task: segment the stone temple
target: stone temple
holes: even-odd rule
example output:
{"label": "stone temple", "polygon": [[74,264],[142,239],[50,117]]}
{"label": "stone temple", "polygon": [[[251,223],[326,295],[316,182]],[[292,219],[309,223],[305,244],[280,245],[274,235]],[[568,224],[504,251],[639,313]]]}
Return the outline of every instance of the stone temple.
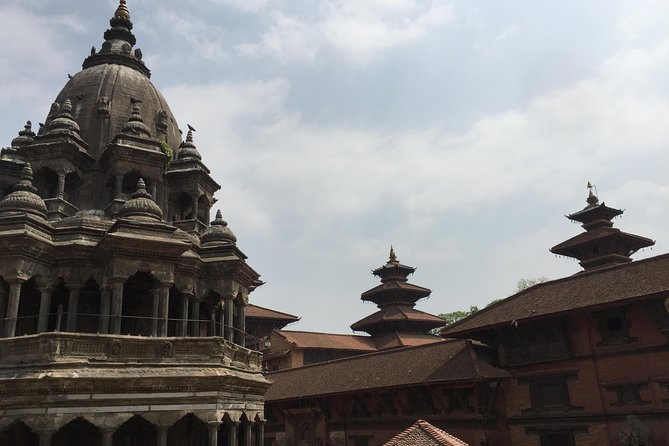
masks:
{"label": "stone temple", "polygon": [[133,25],[125,0],[120,0],[99,52],[93,47],[80,72],[72,76],[57,96],[43,124],[35,133],[29,121],[0,158],[0,398],[0,445],[27,446],[237,445],[263,444],[263,396],[269,383],[261,374],[261,354],[246,347],[245,310],[250,292],[263,283],[236,243],[237,239],[219,212],[209,224],[214,193],[220,188],[202,161],[190,127],[184,139],[164,97],[153,85],[132,31]]}

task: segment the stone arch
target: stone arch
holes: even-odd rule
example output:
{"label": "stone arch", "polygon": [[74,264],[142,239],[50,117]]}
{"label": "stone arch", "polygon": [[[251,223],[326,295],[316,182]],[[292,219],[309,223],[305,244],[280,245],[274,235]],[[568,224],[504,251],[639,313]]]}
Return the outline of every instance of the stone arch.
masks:
{"label": "stone arch", "polygon": [[148,188],[147,178],[142,177],[139,171],[133,169],[133,171],[126,173],[123,175],[121,191],[123,199],[129,199],[136,190],[138,181],[141,178],[143,178]]}
{"label": "stone arch", "polygon": [[97,281],[92,277],[85,282],[84,286],[79,293],[79,300],[77,310],[77,316],[76,320],[75,331],[85,333],[95,333],[99,331],[99,322],[101,311],[101,290]]}
{"label": "stone arch", "polygon": [[167,446],[198,446],[207,444],[208,436],[207,426],[206,423],[193,414],[189,413],[183,417],[170,427],[167,434]]}
{"label": "stone arch", "polygon": [[222,328],[220,323],[221,319],[220,314],[221,306],[220,308],[221,295],[213,290],[209,290],[204,296],[200,308],[200,333],[206,336],[223,336],[221,330]]}
{"label": "stone arch", "polygon": [[15,336],[18,336],[37,333],[41,294],[38,288],[36,277],[32,277],[22,284],[20,293],[18,311],[16,325]]}
{"label": "stone arch", "polygon": [[25,446],[39,446],[39,439],[38,435],[34,433],[30,427],[20,420],[17,420],[10,424],[0,432],[0,445]]}
{"label": "stone arch", "polygon": [[125,334],[145,336],[150,336],[155,332],[154,327],[157,323],[157,308],[158,302],[156,289],[158,282],[149,272],[138,271],[127,279],[123,286],[121,329],[121,334]]}
{"label": "stone arch", "polygon": [[38,170],[34,177],[34,186],[37,188],[39,196],[44,199],[53,198],[57,197],[58,193],[58,174],[53,170],[45,166]]}
{"label": "stone arch", "polygon": [[81,188],[82,182],[81,178],[77,172],[69,172],[65,177],[64,190],[64,194],[63,199],[71,203],[78,202],[79,195]]}
{"label": "stone arch", "polygon": [[169,202],[169,210],[172,221],[178,221],[193,218],[193,211],[192,207],[193,203],[193,198],[185,192],[181,191],[170,195]]}
{"label": "stone arch", "polygon": [[113,435],[112,446],[157,446],[157,431],[155,426],[140,415],[135,415],[121,425],[117,431]]}
{"label": "stone arch", "polygon": [[87,420],[81,417],[77,417],[65,425],[54,434],[51,442],[51,446],[68,446],[72,445],[83,446],[100,446],[102,443],[102,434],[99,428]]}
{"label": "stone arch", "polygon": [[183,296],[176,286],[172,286],[169,290],[168,297],[168,324],[167,337],[180,336],[180,329],[182,318],[182,309],[184,305]]}

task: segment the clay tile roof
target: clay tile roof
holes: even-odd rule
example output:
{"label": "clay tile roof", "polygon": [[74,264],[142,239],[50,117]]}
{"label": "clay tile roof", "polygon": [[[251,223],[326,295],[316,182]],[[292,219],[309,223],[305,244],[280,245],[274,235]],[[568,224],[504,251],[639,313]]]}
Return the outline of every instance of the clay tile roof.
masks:
{"label": "clay tile roof", "polygon": [[245,317],[256,318],[269,319],[288,320],[292,322],[297,321],[301,318],[287,313],[285,313],[252,304],[247,304],[245,311]]}
{"label": "clay tile roof", "polygon": [[515,321],[549,316],[563,313],[577,309],[609,305],[651,296],[669,294],[669,253],[659,256],[596,270],[583,272],[561,279],[538,284],[481,310],[469,317],[458,322],[443,330],[441,335],[452,336],[459,336]]}
{"label": "clay tile roof", "polygon": [[274,333],[281,336],[288,342],[293,343],[297,348],[310,349],[308,348],[366,351],[376,351],[376,347],[372,339],[367,336],[340,334],[310,332],[281,330]]}
{"label": "clay tile roof", "polygon": [[468,446],[468,444],[457,438],[423,420],[419,419],[413,425],[397,435],[383,445],[386,446],[430,446],[434,445],[455,446]]}
{"label": "clay tile roof", "polygon": [[320,395],[339,394],[377,389],[442,382],[467,382],[479,380],[505,378],[509,376],[506,372],[478,359],[469,341],[459,340],[449,340],[421,346],[388,350],[270,373],[266,376],[273,382],[266,394],[266,401],[288,400]]}
{"label": "clay tile roof", "polygon": [[425,322],[434,327],[439,327],[444,325],[444,320],[437,316],[407,307],[399,306],[393,306],[385,307],[378,311],[358,321],[351,325],[352,330],[362,330],[371,325],[389,321],[412,321]]}
{"label": "clay tile roof", "polygon": [[391,348],[415,346],[438,342],[442,340],[440,337],[433,335],[422,333],[415,333],[395,332],[382,335],[373,336],[376,347],[380,350]]}

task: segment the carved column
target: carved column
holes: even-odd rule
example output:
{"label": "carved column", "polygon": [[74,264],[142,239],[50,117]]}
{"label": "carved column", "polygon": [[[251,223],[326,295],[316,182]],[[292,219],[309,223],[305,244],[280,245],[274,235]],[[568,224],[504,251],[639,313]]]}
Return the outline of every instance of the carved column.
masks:
{"label": "carved column", "polygon": [[150,193],[153,199],[153,200],[157,202],[157,196],[156,198],[157,192],[157,185],[156,181],[152,181],[150,187]]}
{"label": "carved column", "polygon": [[260,420],[255,423],[256,425],[256,446],[264,446],[264,430],[265,420]]}
{"label": "carved column", "polygon": [[122,309],[123,291],[125,279],[121,278],[113,278],[111,306],[111,334],[120,334],[121,328]]}
{"label": "carved column", "polygon": [[15,334],[19,305],[19,301],[22,285],[25,281],[17,278],[9,282],[10,284],[9,298],[7,306],[5,329],[5,337],[13,337]]}
{"label": "carved column", "polygon": [[62,199],[64,198],[65,178],[65,173],[59,171],[58,175],[57,192],[57,196],[58,198]]}
{"label": "carved column", "polygon": [[113,446],[113,435],[115,431],[115,428],[107,427],[103,428],[101,428],[102,434],[102,446]]}
{"label": "carved column", "polygon": [[198,337],[200,336],[200,301],[194,298],[192,303],[191,310],[191,336]]}
{"label": "carved column", "polygon": [[225,305],[223,302],[221,305],[221,311],[219,316],[220,320],[219,319],[220,325],[220,330],[218,334],[217,335],[221,337],[225,338],[226,331],[225,326]]}
{"label": "carved column", "polygon": [[193,217],[194,219],[198,219],[198,210],[199,212],[198,205],[199,207],[198,199],[197,195],[193,197],[192,198],[192,207]]}
{"label": "carved column", "polygon": [[220,425],[220,422],[216,421],[211,421],[207,423],[208,435],[208,446],[218,446],[218,433]]}
{"label": "carved column", "polygon": [[251,421],[246,421],[244,424],[244,446],[253,446],[252,443],[252,432],[253,422]]}
{"label": "carved column", "polygon": [[225,304],[224,308],[225,318],[225,339],[231,342],[234,342],[234,301],[232,297],[224,297]]}
{"label": "carved column", "polygon": [[160,288],[154,288],[152,291],[152,304],[151,319],[150,323],[151,327],[151,336],[155,337],[158,336],[158,324],[160,313]]}
{"label": "carved column", "polygon": [[38,430],[37,432],[39,439],[39,446],[51,446],[51,441],[52,437],[55,432],[54,430]]}
{"label": "carved column", "polygon": [[180,324],[179,329],[179,336],[183,337],[188,336],[188,328],[189,306],[189,302],[192,296],[186,293],[182,293],[181,306]]}
{"label": "carved column", "polygon": [[240,423],[237,421],[233,421],[229,423],[228,422],[226,426],[228,430],[228,446],[237,446],[237,433],[238,427]]}
{"label": "carved column", "polygon": [[237,306],[238,310],[238,344],[245,347],[245,335],[246,337],[245,328],[245,307],[246,305],[244,301],[240,299]]}
{"label": "carved column", "polygon": [[161,308],[160,317],[160,336],[166,337],[168,333],[169,302],[169,291],[172,284],[161,284],[160,291],[160,310]]}
{"label": "carved column", "polygon": [[115,199],[121,199],[122,195],[122,193],[123,175],[119,174],[117,174],[115,178]]}
{"label": "carved column", "polygon": [[66,327],[66,331],[71,332],[75,332],[76,330],[78,307],[80,291],[83,287],[83,285],[72,285],[69,287],[68,310],[67,320]]}
{"label": "carved column", "polygon": [[168,433],[169,425],[158,425],[157,428],[157,446],[167,446]]}
{"label": "carved column", "polygon": [[41,287],[39,290],[41,294],[39,313],[38,321],[37,332],[38,333],[46,332],[48,328],[48,321],[51,299],[51,288],[47,287]]}
{"label": "carved column", "polygon": [[100,313],[99,320],[99,332],[103,334],[109,333],[109,319],[111,303],[111,289],[108,285],[103,287],[101,291]]}
{"label": "carved column", "polygon": [[0,336],[4,335],[4,330],[6,313],[8,297],[8,292],[0,285]]}

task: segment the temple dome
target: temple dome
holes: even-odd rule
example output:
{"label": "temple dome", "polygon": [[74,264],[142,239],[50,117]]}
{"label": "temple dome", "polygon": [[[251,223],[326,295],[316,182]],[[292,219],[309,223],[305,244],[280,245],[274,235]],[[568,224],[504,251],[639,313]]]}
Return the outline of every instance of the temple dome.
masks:
{"label": "temple dome", "polygon": [[131,31],[133,25],[126,13],[127,8],[123,2],[110,22],[111,26],[105,33],[102,48],[96,52],[94,47],[83,63],[83,70],[72,76],[57,96],[50,112],[45,121],[47,125],[58,116],[66,100],[71,100],[71,114],[79,127],[81,137],[89,145],[89,154],[98,160],[108,144],[126,125],[135,105],[141,102],[141,110],[143,121],[153,137],[164,140],[175,152],[181,143],[181,137],[177,122],[164,97],[150,80],[150,72],[142,60],[141,50],[133,49],[135,38]]}

